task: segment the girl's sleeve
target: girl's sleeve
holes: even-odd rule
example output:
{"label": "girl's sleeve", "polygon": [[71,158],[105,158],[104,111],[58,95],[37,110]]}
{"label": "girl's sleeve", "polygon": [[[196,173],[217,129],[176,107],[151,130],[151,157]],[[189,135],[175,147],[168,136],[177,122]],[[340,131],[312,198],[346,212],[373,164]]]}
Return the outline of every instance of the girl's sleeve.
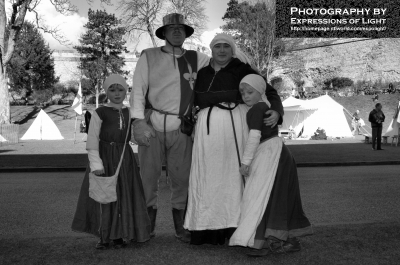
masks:
{"label": "girl's sleeve", "polygon": [[248,140],[247,140],[245,149],[243,154],[242,163],[249,166],[251,163],[254,157],[254,155],[259,145],[261,137],[261,132],[263,124],[263,116],[264,112],[263,108],[259,108],[260,105],[255,105],[254,107],[249,110],[247,119],[248,125],[250,130]]}
{"label": "girl's sleeve", "polygon": [[90,166],[91,172],[92,172],[96,170],[102,170],[104,169],[102,161],[99,154],[99,137],[102,121],[96,111],[94,111],[92,116],[90,122],[87,140],[86,147],[87,152],[88,150],[88,155]]}
{"label": "girl's sleeve", "polygon": [[250,130],[249,135],[244,152],[242,160],[242,164],[244,164],[248,166],[250,165],[254,157],[254,155],[259,145],[261,136],[261,131],[257,130]]}

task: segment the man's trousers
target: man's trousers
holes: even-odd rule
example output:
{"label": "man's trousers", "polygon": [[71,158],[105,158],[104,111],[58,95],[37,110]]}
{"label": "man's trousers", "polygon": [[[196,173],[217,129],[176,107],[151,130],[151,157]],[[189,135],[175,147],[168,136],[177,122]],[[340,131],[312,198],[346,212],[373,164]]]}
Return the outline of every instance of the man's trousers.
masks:
{"label": "man's trousers", "polygon": [[382,131],[382,127],[372,127],[372,148],[376,149],[374,148],[381,149]]}
{"label": "man's trousers", "polygon": [[[183,133],[179,129],[177,130],[166,133],[166,141],[168,165],[168,169],[170,180],[171,200],[172,208],[181,210],[185,209],[187,201],[189,178],[192,155],[192,147],[193,145],[191,137]],[[164,132],[155,131],[156,136],[150,138],[150,147],[139,146],[138,151],[140,166],[140,171],[144,188],[145,196],[147,207],[152,207],[157,208],[158,200],[159,179],[160,179],[162,171],[162,163],[165,159]]]}

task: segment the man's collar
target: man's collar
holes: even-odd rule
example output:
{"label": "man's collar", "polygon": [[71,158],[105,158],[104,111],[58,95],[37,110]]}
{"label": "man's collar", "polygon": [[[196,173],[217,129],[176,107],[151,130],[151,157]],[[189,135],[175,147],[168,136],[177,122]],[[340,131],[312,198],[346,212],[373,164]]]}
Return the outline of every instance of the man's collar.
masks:
{"label": "man's collar", "polygon": [[175,54],[172,52],[170,52],[165,49],[166,46],[162,46],[161,49],[162,52],[169,54],[172,56],[174,56],[178,58],[182,57],[186,52],[186,50],[182,48],[181,47],[181,51],[182,53],[178,55],[179,54]]}

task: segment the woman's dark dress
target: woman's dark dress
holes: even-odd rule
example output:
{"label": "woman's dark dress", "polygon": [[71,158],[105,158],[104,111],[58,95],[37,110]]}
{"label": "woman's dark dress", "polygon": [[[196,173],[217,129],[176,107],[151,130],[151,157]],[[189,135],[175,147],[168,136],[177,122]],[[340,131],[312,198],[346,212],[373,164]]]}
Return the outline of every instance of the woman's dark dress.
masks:
{"label": "woman's dark dress", "polygon": [[[283,144],[275,179],[267,207],[260,224],[257,228],[255,238],[255,248],[261,248],[266,247],[266,238],[272,236],[281,240],[286,241],[288,238],[299,237],[313,234],[313,230],[311,225],[303,210],[298,179],[297,166],[295,161],[287,146]],[[254,129],[261,130],[261,141],[278,135],[277,125],[273,128],[260,123],[265,117],[265,112],[270,108],[264,103],[258,103],[252,107],[247,114],[247,118],[249,129]]]}
{"label": "woman's dark dress", "polygon": [[[195,105],[202,109],[210,108],[208,109],[210,120],[216,117],[210,112],[213,112],[212,107],[217,106],[222,103],[232,103],[232,107],[237,103],[243,103],[239,91],[239,84],[243,77],[249,74],[257,74],[250,65],[243,63],[235,57],[226,67],[216,72],[211,65],[204,68],[199,71],[195,89]],[[200,244],[224,244],[226,240],[230,238],[237,227],[231,227],[231,228],[211,230],[192,230],[191,244],[199,245]],[[268,84],[266,94],[268,99],[272,105],[272,109],[283,115],[283,108],[280,98],[275,89],[274,89]],[[212,130],[216,129],[210,126],[209,131],[209,137],[214,137],[212,136],[219,133]],[[236,158],[236,153],[230,154]],[[189,187],[189,197],[191,192],[191,187]],[[232,145],[234,146],[236,142],[232,141]],[[195,216],[193,212],[190,216]]]}

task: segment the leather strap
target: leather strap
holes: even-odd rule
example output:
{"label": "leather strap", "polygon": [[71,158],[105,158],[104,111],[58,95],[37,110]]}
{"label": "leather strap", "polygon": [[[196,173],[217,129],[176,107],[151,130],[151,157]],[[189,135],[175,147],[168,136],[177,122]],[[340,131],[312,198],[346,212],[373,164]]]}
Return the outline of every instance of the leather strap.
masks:
{"label": "leather strap", "polygon": [[[239,150],[237,139],[235,126],[233,116],[232,111],[230,108],[229,110],[231,118],[232,125],[234,134],[235,143],[237,154],[239,165],[239,169],[241,166],[241,162]],[[244,187],[245,185],[245,179],[243,175],[241,175],[243,184]],[[237,106],[236,104],[235,108]]]}
{"label": "leather strap", "polygon": [[124,154],[126,146],[128,136],[131,123],[131,115],[129,109],[128,110],[129,116],[127,128],[126,135],[123,148],[123,152],[122,152],[120,160],[117,168],[115,173],[117,180],[118,178],[119,173],[122,163]]}
{"label": "leather strap", "polygon": [[[223,109],[231,111],[236,108],[239,104],[240,103],[235,103],[234,107],[230,108],[232,107],[227,107],[223,105],[218,103],[218,104],[211,105],[209,108],[207,116],[207,133],[209,136],[209,130],[210,132],[209,127],[210,117],[212,110],[214,107],[215,106],[221,109]],[[229,105],[231,104],[229,103],[228,103]]]}

